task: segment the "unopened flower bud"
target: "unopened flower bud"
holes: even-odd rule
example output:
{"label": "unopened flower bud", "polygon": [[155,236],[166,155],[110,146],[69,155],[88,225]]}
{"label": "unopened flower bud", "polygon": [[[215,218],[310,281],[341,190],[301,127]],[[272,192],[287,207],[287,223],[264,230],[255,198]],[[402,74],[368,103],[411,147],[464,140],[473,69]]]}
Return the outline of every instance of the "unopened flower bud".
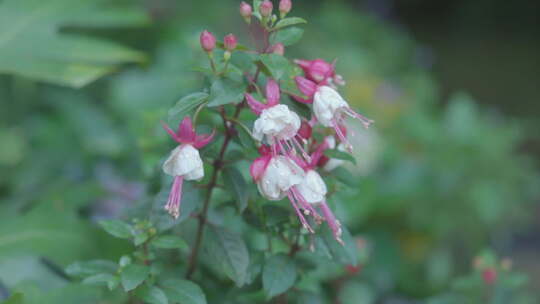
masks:
{"label": "unopened flower bud", "polygon": [[224,45],[226,49],[230,51],[234,50],[237,46],[237,39],[233,34],[229,34],[224,37]]}
{"label": "unopened flower bud", "polygon": [[206,30],[202,32],[200,36],[200,43],[202,48],[207,52],[212,52],[216,45],[216,40],[213,34]]}
{"label": "unopened flower bud", "polygon": [[493,268],[486,268],[482,273],[482,277],[485,283],[490,285],[494,283],[497,279],[497,273],[495,269]]}
{"label": "unopened flower bud", "polygon": [[239,12],[240,10],[240,14],[248,24],[249,23],[251,22],[252,11],[252,8],[249,4],[245,2],[241,2]]}
{"label": "unopened flower bud", "polygon": [[281,0],[279,4],[279,10],[281,14],[281,18],[283,18],[285,17],[287,13],[289,13],[292,7],[292,3],[291,0]]}
{"label": "unopened flower bud", "polygon": [[261,15],[262,16],[266,18],[270,17],[272,13],[273,7],[272,1],[266,0],[260,4],[259,11]]}
{"label": "unopened flower bud", "polygon": [[275,43],[271,48],[271,52],[275,54],[277,54],[283,56],[285,51],[285,48],[283,44],[281,43]]}

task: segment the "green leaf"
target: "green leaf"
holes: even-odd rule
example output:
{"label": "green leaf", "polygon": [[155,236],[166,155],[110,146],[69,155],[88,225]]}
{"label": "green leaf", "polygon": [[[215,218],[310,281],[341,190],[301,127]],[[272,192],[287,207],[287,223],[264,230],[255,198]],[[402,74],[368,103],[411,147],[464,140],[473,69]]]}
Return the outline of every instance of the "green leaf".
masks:
{"label": "green leaf", "polygon": [[184,304],[206,304],[206,298],[200,287],[194,283],[190,281],[186,280],[174,279],[165,282],[162,287],[168,298],[172,302]]}
{"label": "green leaf", "polygon": [[189,114],[193,111],[200,105],[205,102],[209,98],[209,94],[202,92],[196,92],[183,97],[178,101],[176,103],[168,112],[168,123],[177,123],[182,120],[185,116]]}
{"label": "green leaf", "polygon": [[275,25],[274,30],[278,30],[288,26],[290,26],[298,24],[307,23],[307,21],[302,18],[296,17],[290,17],[281,20]]}
{"label": "green leaf", "polygon": [[356,266],[358,262],[358,250],[355,242],[346,228],[347,227],[342,226],[342,234],[341,238],[346,245],[342,245],[336,241],[330,228],[325,223],[315,237],[315,250],[316,254],[323,255],[337,262],[342,264]]}
{"label": "green leaf", "polygon": [[260,56],[261,62],[265,65],[271,74],[272,77],[277,80],[281,79],[285,75],[289,68],[289,61],[283,56],[276,54],[264,54]]}
{"label": "green leaf", "polygon": [[358,184],[358,180],[355,176],[351,174],[351,172],[346,169],[342,167],[338,167],[331,171],[332,175],[334,175],[335,176],[337,180],[346,185],[351,186],[357,186]]}
{"label": "green leaf", "polygon": [[136,294],[137,297],[150,304],[167,304],[169,303],[168,298],[164,291],[161,289],[155,286],[142,286],[141,288],[137,289]]}
{"label": "green leaf", "polygon": [[248,188],[244,178],[241,173],[236,167],[228,166],[223,172],[223,178],[226,188],[232,193],[236,199],[237,206],[241,214],[247,206],[248,202]]}
{"label": "green leaf", "polygon": [[243,83],[236,82],[229,79],[217,79],[213,81],[210,90],[210,94],[208,106],[213,107],[233,103],[237,103],[243,100],[243,94],[245,91],[247,86]]}
{"label": "green leaf", "polygon": [[287,46],[297,43],[302,37],[304,30],[300,28],[296,27],[291,27],[284,29],[277,32],[272,36],[272,43],[275,44],[275,43],[280,42]]}
{"label": "green leaf", "polygon": [[150,270],[148,266],[134,264],[130,264],[123,268],[121,274],[121,282],[123,287],[126,292],[132,290],[138,286],[149,276]]}
{"label": "green leaf", "polygon": [[342,160],[349,161],[356,165],[356,159],[350,154],[346,152],[335,149],[331,150],[327,150],[323,153],[327,156],[331,158],[338,159]]}
{"label": "green leaf", "polygon": [[126,239],[132,237],[132,233],[133,229],[130,225],[124,222],[117,220],[104,220],[100,222],[99,223],[105,231],[114,236],[118,238],[124,238]]}
{"label": "green leaf", "polygon": [[[119,65],[132,62],[141,62],[145,60],[145,56],[141,53],[113,42],[102,39],[86,37],[78,34],[61,32],[63,27],[72,26],[85,27],[98,25],[103,22],[104,26],[138,26],[147,24],[148,20],[143,11],[127,6],[112,10],[107,1],[82,0],[78,1],[64,0],[37,1],[32,0],[5,0],[0,3],[0,28],[4,29],[0,34],[0,73],[13,74],[31,78],[36,80],[74,87],[81,87],[117,69]],[[121,19],[118,23],[114,19]]]}
{"label": "green leaf", "polygon": [[287,256],[282,254],[278,254],[270,257],[265,263],[262,277],[264,289],[269,298],[276,296],[288,290],[295,282],[297,274],[295,265],[293,260]]}
{"label": "green leaf", "polygon": [[108,273],[100,273],[102,274],[98,274],[85,278],[82,282],[83,284],[94,285],[109,285],[111,281],[117,281],[118,279],[116,276]]}
{"label": "green leaf", "polygon": [[94,260],[92,261],[80,262],[76,262],[69,265],[65,270],[68,275],[76,277],[83,277],[90,276],[102,273],[111,273],[116,272],[117,266],[114,262],[105,260]]}
{"label": "green leaf", "polygon": [[210,255],[211,260],[215,261],[222,269],[225,274],[234,281],[239,288],[246,282],[247,276],[247,271],[249,264],[249,254],[246,246],[241,236],[231,232],[221,227],[212,227],[208,231],[208,236],[205,240],[205,245],[207,253]]}
{"label": "green leaf", "polygon": [[161,236],[153,240],[152,240],[151,244],[158,248],[165,249],[173,249],[177,248],[182,249],[188,249],[189,247],[185,241],[178,236],[172,235],[164,235],[166,236]]}

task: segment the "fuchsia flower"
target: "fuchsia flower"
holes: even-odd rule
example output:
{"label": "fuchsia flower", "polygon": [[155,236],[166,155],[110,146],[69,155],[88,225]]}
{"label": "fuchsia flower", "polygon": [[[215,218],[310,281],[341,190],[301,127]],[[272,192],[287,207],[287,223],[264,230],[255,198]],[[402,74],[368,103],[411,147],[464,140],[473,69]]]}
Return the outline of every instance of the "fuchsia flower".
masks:
{"label": "fuchsia flower", "polygon": [[170,154],[168,158],[164,163],[162,168],[165,173],[174,177],[172,188],[165,208],[174,218],[178,218],[182,193],[182,185],[184,180],[201,180],[204,176],[203,164],[200,157],[198,149],[205,147],[212,139],[215,133],[204,135],[197,135],[189,117],[185,117],[179,125],[177,132],[175,132],[163,123],[164,128],[179,145]]}
{"label": "fuchsia flower", "polygon": [[340,85],[344,85],[345,83],[341,75],[337,75],[335,72],[335,64],[327,62],[322,59],[309,60],[297,59],[295,62],[304,72],[305,77],[312,81],[316,82],[318,84],[326,84],[335,87],[335,84]]}
{"label": "fuchsia flower", "polygon": [[245,95],[248,104],[253,112],[260,116],[255,122],[253,128],[253,137],[261,142],[264,137],[271,147],[273,155],[277,155],[278,149],[284,152],[294,150],[294,146],[302,151],[303,155],[307,156],[302,146],[295,137],[301,125],[300,117],[285,105],[279,104],[280,98],[280,90],[278,84],[272,79],[268,79],[266,87],[266,104],[259,102],[251,95],[247,93]]}
{"label": "fuchsia flower", "polygon": [[298,192],[298,196],[303,200],[304,205],[307,205],[307,209],[314,217],[317,222],[321,222],[321,218],[316,211],[313,206],[319,207],[322,212],[324,219],[332,230],[335,238],[339,243],[343,244],[341,237],[342,231],[340,222],[336,218],[326,202],[327,187],[320,175],[315,169],[328,146],[326,139],[312,154],[310,163],[298,158],[295,159],[297,163],[305,172],[303,180],[295,187]]}
{"label": "fuchsia flower", "polygon": [[[352,147],[343,133],[342,128],[346,114],[361,121],[366,129],[373,123],[373,121],[354,111],[335,89],[327,85],[327,81],[317,76],[310,76],[311,77],[316,77],[323,80],[316,82],[305,77],[297,76],[295,79],[298,89],[309,98],[305,99],[297,96],[293,97],[298,101],[304,103],[312,103],[314,116],[324,127],[333,127],[341,142],[346,145],[347,150],[351,151]],[[328,73],[324,75],[330,75]]]}
{"label": "fuchsia flower", "polygon": [[300,195],[295,186],[301,183],[305,175],[304,171],[290,155],[274,155],[270,147],[263,145],[259,150],[261,157],[255,159],[250,167],[250,173],[262,196],[273,201],[277,201],[283,199],[286,195],[294,208],[303,226],[310,232],[314,232],[301,211],[301,208],[305,210],[311,210],[310,206],[305,201]]}

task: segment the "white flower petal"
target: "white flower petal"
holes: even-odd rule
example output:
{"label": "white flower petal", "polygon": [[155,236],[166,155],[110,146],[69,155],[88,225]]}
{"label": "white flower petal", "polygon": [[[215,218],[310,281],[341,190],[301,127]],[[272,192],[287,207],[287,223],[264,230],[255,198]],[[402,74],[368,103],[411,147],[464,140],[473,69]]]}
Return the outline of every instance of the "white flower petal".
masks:
{"label": "white flower petal", "polygon": [[313,170],[309,170],[306,174],[304,180],[296,187],[305,200],[309,203],[319,203],[324,200],[327,193],[327,188],[324,182],[320,176],[317,172]]}
{"label": "white flower petal", "polygon": [[292,186],[299,184],[303,180],[304,172],[302,168],[301,168],[289,158],[282,156],[278,156],[271,159],[261,179],[258,183],[258,187],[261,194],[266,198],[270,200],[281,200]]}
{"label": "white flower petal", "polygon": [[295,113],[289,110],[286,105],[279,104],[263,110],[261,114],[254,124],[253,135],[257,140],[262,140],[263,135],[280,140],[286,140],[291,138],[296,135],[301,123],[299,116]]}
{"label": "white flower petal", "polygon": [[187,144],[182,144],[173,150],[168,158],[163,165],[163,171],[167,174],[173,176],[184,176],[186,180],[196,180],[201,179],[204,175],[203,164],[199,154],[198,150],[191,145]]}
{"label": "white flower petal", "polygon": [[338,92],[332,88],[328,86],[320,86],[314,96],[313,111],[315,115],[318,120],[323,126],[330,127],[332,126],[332,120],[339,117],[343,111],[349,107],[348,103],[344,100]]}

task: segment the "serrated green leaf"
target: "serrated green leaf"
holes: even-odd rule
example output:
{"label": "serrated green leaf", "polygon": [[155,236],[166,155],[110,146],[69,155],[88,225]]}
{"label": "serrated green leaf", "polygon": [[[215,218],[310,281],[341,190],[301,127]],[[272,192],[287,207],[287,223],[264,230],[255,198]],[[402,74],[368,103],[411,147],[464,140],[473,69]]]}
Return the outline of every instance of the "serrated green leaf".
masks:
{"label": "serrated green leaf", "polygon": [[213,107],[233,103],[237,103],[243,100],[243,94],[245,91],[247,86],[242,82],[236,82],[229,79],[217,79],[212,82],[210,90],[210,94],[208,106]]}
{"label": "serrated green leaf", "polygon": [[168,298],[171,302],[185,304],[206,304],[206,298],[203,292],[200,287],[196,284],[190,281],[186,280],[175,279],[164,282],[162,287]]}
{"label": "serrated green leaf", "polygon": [[327,156],[331,158],[333,158],[343,160],[351,162],[356,165],[356,159],[350,154],[346,152],[335,149],[331,150],[327,150],[323,153]]}
{"label": "serrated green leaf", "polygon": [[[0,73],[6,73],[19,75],[42,81],[75,87],[81,87],[93,81],[102,76],[115,71],[120,64],[132,62],[141,62],[145,60],[145,56],[141,53],[115,43],[101,39],[87,37],[71,33],[64,33],[60,30],[66,26],[93,26],[107,19],[110,26],[116,26],[114,20],[119,16],[107,17],[112,11],[105,7],[106,1],[83,0],[79,1],[61,0],[40,1],[28,0],[5,0],[0,3],[0,28],[4,29],[0,35]],[[142,25],[147,23],[147,19],[142,11],[136,11],[128,6],[122,8],[131,14],[126,14],[122,21],[123,25]]]}
{"label": "serrated green leaf", "polygon": [[142,283],[148,276],[150,272],[149,267],[142,265],[135,264],[131,264],[123,268],[121,274],[121,282],[123,287],[126,292],[134,289]]}
{"label": "serrated green leaf", "polygon": [[226,275],[235,282],[239,288],[245,284],[247,277],[247,271],[249,264],[249,254],[246,245],[240,235],[231,232],[221,227],[210,227],[208,235],[205,239],[206,252],[209,254],[211,259],[216,262]]}
{"label": "serrated green leaf", "polygon": [[240,213],[244,211],[247,206],[248,202],[248,191],[247,193],[248,188],[244,178],[241,173],[237,168],[229,166],[230,167],[226,167],[222,174],[223,174],[223,179],[226,187],[229,191],[233,193],[233,194],[236,199],[236,203],[238,207]]}
{"label": "serrated green leaf", "polygon": [[282,42],[285,46],[289,46],[292,45],[296,43],[302,38],[304,31],[303,29],[296,27],[293,26],[276,32],[272,35],[272,43],[274,44],[278,42]]}
{"label": "serrated green leaf", "polygon": [[118,238],[122,238],[126,239],[132,237],[132,234],[133,230],[132,226],[126,223],[119,220],[104,220],[99,222],[99,223],[106,232]]}
{"label": "serrated green leaf", "polygon": [[161,236],[153,240],[152,240],[151,244],[155,246],[156,248],[169,249],[188,249],[189,247],[185,241],[178,236],[172,235],[164,235],[166,236]]}
{"label": "serrated green leaf", "polygon": [[187,115],[188,115],[197,108],[197,107],[209,99],[209,94],[202,92],[195,92],[197,93],[192,93],[183,97],[178,101],[176,103],[168,112],[168,123],[176,123],[180,121]]}
{"label": "serrated green leaf", "polygon": [[264,289],[268,297],[271,298],[284,292],[294,285],[297,276],[296,267],[293,260],[287,256],[282,254],[275,255],[266,260],[264,267],[262,280]]}
{"label": "serrated green leaf", "polygon": [[94,261],[77,262],[70,264],[65,270],[68,275],[78,277],[83,277],[90,276],[102,273],[111,273],[116,272],[117,266],[114,262],[105,260],[92,260]]}
{"label": "serrated green leaf", "polygon": [[154,286],[146,286],[146,285],[139,288],[136,291],[136,296],[141,299],[146,303],[153,304],[167,304],[169,303],[168,298],[164,291],[158,287]]}
{"label": "serrated green leaf", "polygon": [[285,27],[299,24],[306,23],[308,22],[302,18],[298,17],[288,17],[290,18],[285,18],[281,20],[275,25],[274,30],[279,30]]}
{"label": "serrated green leaf", "polygon": [[272,77],[276,80],[280,80],[287,72],[289,68],[290,64],[288,60],[283,56],[276,54],[264,54],[260,56],[261,62],[266,66]]}

